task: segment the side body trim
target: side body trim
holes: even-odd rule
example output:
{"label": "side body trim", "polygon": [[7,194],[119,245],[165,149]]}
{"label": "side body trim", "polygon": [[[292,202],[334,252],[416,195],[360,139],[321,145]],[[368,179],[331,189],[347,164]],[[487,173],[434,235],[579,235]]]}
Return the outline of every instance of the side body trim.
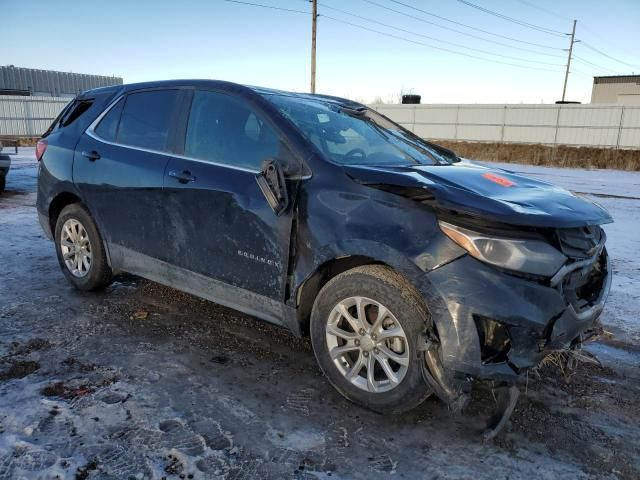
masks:
{"label": "side body trim", "polygon": [[119,270],[125,271],[205,299],[289,329],[297,336],[301,335],[300,329],[296,317],[295,309],[275,300],[252,292],[173,265],[163,261],[132,250],[117,244],[110,244],[110,251],[113,265]]}

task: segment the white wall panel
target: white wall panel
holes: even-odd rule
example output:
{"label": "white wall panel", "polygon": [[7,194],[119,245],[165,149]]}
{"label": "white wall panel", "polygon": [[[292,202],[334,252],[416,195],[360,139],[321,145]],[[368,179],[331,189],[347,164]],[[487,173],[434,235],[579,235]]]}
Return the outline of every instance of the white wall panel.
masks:
{"label": "white wall panel", "polygon": [[507,106],[506,110],[505,121],[505,125],[524,125],[547,126],[556,126],[558,108],[555,106]]}
{"label": "white wall panel", "polygon": [[456,125],[426,125],[416,124],[414,133],[420,137],[426,139],[454,139],[455,135]]}
{"label": "white wall panel", "polygon": [[460,106],[460,109],[458,117],[458,123],[463,124],[483,125],[490,124],[497,124],[502,125],[504,118],[504,106]]}
{"label": "white wall panel", "polygon": [[615,146],[617,141],[618,133],[618,129],[591,128],[577,127],[570,128],[564,127],[559,127],[557,137],[557,144],[566,145],[602,146]]}
{"label": "white wall panel", "polygon": [[539,127],[533,128],[529,126],[505,126],[503,140],[504,142],[527,143],[532,143],[553,144],[555,137],[555,127]]}
{"label": "white wall panel", "polygon": [[410,109],[404,108],[400,105],[376,105],[376,110],[380,113],[390,118],[398,123],[414,123],[414,109],[412,108]]}
{"label": "white wall panel", "polygon": [[640,127],[640,107],[636,108],[624,108],[623,124],[623,128],[626,127]]}
{"label": "white wall panel", "polygon": [[620,136],[620,148],[629,148],[638,149],[640,144],[640,128],[631,128],[627,129],[622,129]]}
{"label": "white wall panel", "polygon": [[10,96],[0,96],[0,135],[11,137],[38,137],[43,133],[71,99],[68,98],[50,97]]}
{"label": "white wall panel", "polygon": [[458,107],[456,106],[438,106],[436,105],[432,106],[420,105],[415,108],[415,119],[416,123],[456,123]]}
{"label": "white wall panel", "polygon": [[405,125],[415,120],[415,133],[425,138],[435,138],[447,140],[457,140],[524,143],[558,144],[640,149],[640,107],[613,105],[427,105],[405,105],[383,106],[386,115]]}
{"label": "white wall panel", "polygon": [[460,124],[458,127],[458,140],[488,141],[495,142],[501,141],[501,134],[502,126],[470,125],[464,125]]}

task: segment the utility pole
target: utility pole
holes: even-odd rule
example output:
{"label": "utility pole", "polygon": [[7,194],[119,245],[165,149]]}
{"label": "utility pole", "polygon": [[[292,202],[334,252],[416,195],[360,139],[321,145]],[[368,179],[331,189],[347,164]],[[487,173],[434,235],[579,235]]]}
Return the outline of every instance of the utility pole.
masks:
{"label": "utility pole", "polygon": [[311,0],[312,4],[312,36],[311,59],[311,93],[315,95],[316,89],[316,41],[317,19],[317,0]]}
{"label": "utility pole", "polygon": [[572,55],[572,51],[575,40],[575,33],[577,20],[573,20],[573,27],[571,35],[571,39],[569,48],[568,53],[568,58],[565,75],[564,82],[562,97],[562,102],[566,101],[565,100],[566,90],[569,72]]}

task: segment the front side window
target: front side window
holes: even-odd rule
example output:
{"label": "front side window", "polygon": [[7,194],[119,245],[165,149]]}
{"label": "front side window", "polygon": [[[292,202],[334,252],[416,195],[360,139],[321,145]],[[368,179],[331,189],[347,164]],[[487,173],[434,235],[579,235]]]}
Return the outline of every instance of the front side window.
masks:
{"label": "front side window", "polygon": [[177,113],[179,90],[153,90],[129,94],[125,100],[116,137],[116,141],[121,144],[160,151],[165,151],[168,147],[169,130],[172,120]]}
{"label": "front side window", "polygon": [[370,109],[354,110],[319,100],[302,99],[284,95],[271,95],[269,99],[325,156],[335,163],[354,165],[415,165],[450,164],[458,159],[451,157]]}
{"label": "front side window", "polygon": [[185,155],[191,157],[216,163],[254,170],[260,170],[263,161],[278,156],[280,143],[277,135],[269,125],[243,101],[229,95],[210,91],[196,90],[194,94],[188,122],[185,143]]}

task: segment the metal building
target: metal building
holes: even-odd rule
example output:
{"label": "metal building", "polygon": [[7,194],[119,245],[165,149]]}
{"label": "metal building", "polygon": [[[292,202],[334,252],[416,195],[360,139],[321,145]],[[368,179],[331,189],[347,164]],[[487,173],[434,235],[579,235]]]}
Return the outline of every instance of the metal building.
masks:
{"label": "metal building", "polygon": [[594,77],[591,101],[592,104],[603,104],[640,105],[640,75],[623,75],[619,76],[606,76]]}
{"label": "metal building", "polygon": [[51,97],[63,97],[72,98],[82,91],[99,87],[123,84],[123,79],[119,77],[104,76],[45,70],[22,68],[10,65],[8,66],[0,66],[0,95],[44,96]]}

